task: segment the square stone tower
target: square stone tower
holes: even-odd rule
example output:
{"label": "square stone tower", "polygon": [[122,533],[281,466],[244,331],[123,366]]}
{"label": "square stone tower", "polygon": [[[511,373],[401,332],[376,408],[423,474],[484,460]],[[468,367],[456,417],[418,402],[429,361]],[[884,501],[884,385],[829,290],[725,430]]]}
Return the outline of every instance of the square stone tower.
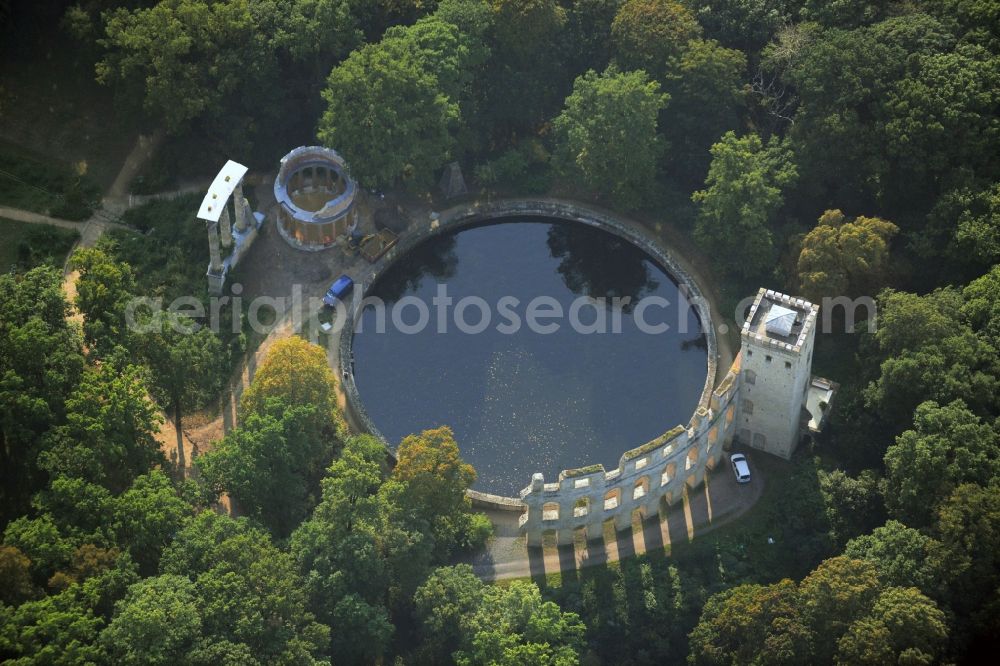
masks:
{"label": "square stone tower", "polygon": [[811,380],[811,370],[818,306],[804,300],[761,288],[758,293],[741,332],[741,369],[737,435],[742,443],[788,459],[795,450],[809,417],[804,407]]}

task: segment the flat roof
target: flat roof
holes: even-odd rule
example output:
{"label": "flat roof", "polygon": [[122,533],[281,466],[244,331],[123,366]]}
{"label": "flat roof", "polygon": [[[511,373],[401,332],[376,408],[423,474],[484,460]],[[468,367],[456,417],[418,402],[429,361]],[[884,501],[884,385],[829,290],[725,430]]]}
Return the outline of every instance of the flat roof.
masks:
{"label": "flat roof", "polygon": [[229,159],[221,169],[210,186],[202,202],[198,212],[198,218],[214,222],[218,221],[225,204],[248,170],[247,167]]}

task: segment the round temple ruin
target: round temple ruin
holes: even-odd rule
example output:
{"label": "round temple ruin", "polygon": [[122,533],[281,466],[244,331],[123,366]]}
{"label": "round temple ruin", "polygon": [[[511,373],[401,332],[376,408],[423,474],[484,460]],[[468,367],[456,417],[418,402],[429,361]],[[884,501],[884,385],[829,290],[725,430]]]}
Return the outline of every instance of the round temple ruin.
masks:
{"label": "round temple ruin", "polygon": [[349,176],[346,163],[335,150],[319,146],[303,146],[293,150],[283,157],[274,184],[274,196],[278,206],[277,227],[284,240],[295,248],[308,251],[318,251],[331,247],[353,230],[357,223],[357,213],[354,206],[357,185]]}

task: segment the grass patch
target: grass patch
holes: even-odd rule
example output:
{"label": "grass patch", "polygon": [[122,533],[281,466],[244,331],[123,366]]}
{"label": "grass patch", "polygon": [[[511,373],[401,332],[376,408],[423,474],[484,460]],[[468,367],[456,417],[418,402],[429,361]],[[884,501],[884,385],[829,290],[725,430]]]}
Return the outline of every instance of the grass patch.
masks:
{"label": "grass patch", "polygon": [[94,61],[97,54],[68,43],[69,37],[59,26],[59,18],[66,3],[22,3],[17,30],[7,30],[0,51],[0,79],[2,86],[3,121],[0,125],[0,138],[54,158],[67,165],[83,162],[87,165],[87,172],[102,192],[111,185],[135,142],[141,117],[137,104],[116,103],[113,88],[99,85],[95,79]]}
{"label": "grass patch", "polygon": [[163,298],[165,304],[180,296],[193,296],[204,302],[208,296],[205,274],[209,260],[209,254],[205,223],[196,218],[201,196],[195,193],[171,199],[155,200],[125,212],[121,221],[143,232],[139,234],[123,230],[112,230],[100,241],[117,259],[131,265],[136,275],[137,288],[140,295]]}
{"label": "grass patch", "polygon": [[30,153],[11,144],[0,143],[0,204],[71,220],[83,220],[90,216],[100,198],[99,188],[91,179],[72,168]]}
{"label": "grass patch", "polygon": [[42,264],[49,264],[59,267],[63,265],[70,250],[79,238],[79,234],[74,230],[48,225],[34,224],[0,218],[0,270],[28,270]]}

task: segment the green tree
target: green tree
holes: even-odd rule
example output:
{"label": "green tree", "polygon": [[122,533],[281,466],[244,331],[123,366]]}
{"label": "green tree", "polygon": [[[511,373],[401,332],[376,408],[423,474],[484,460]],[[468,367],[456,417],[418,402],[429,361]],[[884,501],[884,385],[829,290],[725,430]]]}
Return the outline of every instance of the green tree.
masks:
{"label": "green tree", "polygon": [[611,25],[620,6],[620,0],[573,0],[567,14],[565,37],[568,44],[568,54],[567,58],[570,71],[579,72],[592,69],[597,70],[604,68],[611,58]]}
{"label": "green tree", "polygon": [[874,336],[880,351],[887,357],[899,356],[909,351],[915,351],[934,341],[946,338],[956,329],[956,323],[961,321],[960,313],[964,302],[959,292],[949,287],[924,296],[890,290],[883,291],[879,297],[879,324]]}
{"label": "green tree", "polygon": [[997,154],[1000,149],[1000,118],[995,111],[1000,105],[1000,57],[980,46],[961,45],[949,53],[917,54],[907,60],[907,66],[914,73],[897,81],[890,90],[884,102],[887,118],[884,124],[884,144],[895,169],[922,184],[933,186],[946,174],[957,168],[994,172],[998,165]]}
{"label": "green tree", "polygon": [[[960,398],[976,413],[995,413],[999,375],[996,351],[987,336],[978,334],[970,325],[970,316],[962,312],[965,307],[963,295],[953,288],[943,288],[923,296],[887,290],[880,294],[878,301],[878,330],[873,334],[877,349],[870,362],[879,364],[879,376],[864,389],[866,406],[878,413],[898,434],[909,424],[918,405],[930,398],[943,405]],[[991,295],[974,307],[981,312]]]}
{"label": "green tree", "polygon": [[480,607],[463,625],[463,647],[453,655],[458,666],[529,663],[551,665],[576,663],[584,644],[583,640],[586,627],[575,613],[564,612],[552,601],[543,601],[537,586],[533,582],[515,581],[507,587],[490,586],[485,589]]}
{"label": "green tree", "polygon": [[142,100],[142,106],[149,115],[162,122],[169,132],[179,135],[198,120],[222,118],[235,112],[247,113],[251,109],[240,104],[249,98],[243,93],[249,88],[259,93],[275,81],[273,45],[260,20],[272,12],[285,11],[273,5],[258,14],[248,0],[207,1],[203,0],[164,0],[151,6],[134,9],[117,8],[104,13],[104,35],[97,42],[106,52],[97,65],[97,78],[102,84],[123,86],[134,98]]}
{"label": "green tree", "polygon": [[981,337],[987,340],[994,349],[1000,347],[1000,265],[993,267],[989,272],[968,284],[963,290],[962,295],[964,302],[961,308],[961,314]]}
{"label": "green tree", "polygon": [[82,540],[92,540],[104,543],[112,538],[106,528],[107,516],[112,511],[113,497],[106,488],[79,478],[61,476],[52,480],[49,486],[35,495],[32,501],[33,506],[40,516],[50,516],[62,536],[66,537],[71,542],[78,542]]}
{"label": "green tree", "polygon": [[940,249],[938,243],[949,242],[949,255],[963,266],[974,266],[978,273],[1000,261],[1000,182],[989,186],[976,187],[964,186],[946,193],[937,201],[929,216],[930,227],[937,231],[936,237],[926,240],[934,246],[923,251],[931,256],[939,256]]}
{"label": "green tree", "polygon": [[388,31],[381,42],[364,46],[354,52],[331,72],[323,97],[328,105],[319,125],[319,140],[341,151],[350,165],[352,175],[367,187],[388,187],[400,182],[423,184],[432,183],[438,169],[448,160],[455,145],[454,132],[462,122],[461,101],[473,61],[483,51],[453,25],[435,17],[429,17],[408,28],[395,28]]}
{"label": "green tree", "polygon": [[104,663],[108,660],[97,640],[100,631],[112,614],[114,601],[123,597],[127,588],[139,579],[126,555],[119,555],[111,564],[108,552],[98,549],[81,547],[74,555],[74,568],[72,574],[64,579],[66,585],[62,590],[40,599],[23,603],[15,609],[0,606],[0,652],[13,663],[33,664],[38,663],[65,665],[88,663]]}
{"label": "green tree", "polygon": [[137,477],[130,488],[115,499],[112,522],[120,546],[128,549],[144,576],[155,572],[162,552],[192,513],[192,506],[180,496],[169,478],[161,470],[153,470],[147,474]]}
{"label": "green tree", "polygon": [[553,57],[553,51],[560,48],[567,21],[566,11],[560,2],[553,0],[489,0],[493,12],[492,27],[486,38],[491,53],[483,77],[485,91],[478,103],[477,123],[487,145],[508,146],[522,137],[538,134],[568,92],[572,75],[566,71],[559,57]]}
{"label": "green tree", "polygon": [[[58,572],[50,579],[48,585],[50,589],[58,591],[65,589],[74,584],[83,583],[96,577],[102,577],[108,573],[121,572],[121,563],[128,562],[127,568],[131,569],[131,563],[121,555],[121,551],[116,548],[103,548],[92,543],[84,543],[76,548],[71,557],[69,568]],[[109,595],[107,601],[111,601],[114,595]],[[130,575],[127,580],[132,580]]]}
{"label": "green tree", "polygon": [[706,34],[717,39],[727,46],[747,52],[759,51],[781,27],[790,23],[798,2],[786,0],[688,0],[687,4],[705,29]]}
{"label": "green tree", "polygon": [[307,610],[303,583],[296,571],[291,557],[274,546],[266,533],[251,526],[246,519],[235,520],[211,511],[203,511],[188,522],[178,533],[161,558],[160,573],[189,577],[197,591],[203,634],[213,642],[225,641],[243,647],[259,663],[285,662],[314,663],[329,641],[329,628],[318,623]]}
{"label": "green tree", "polygon": [[498,49],[501,53],[514,56],[515,61],[525,63],[539,51],[540,45],[550,41],[553,35],[563,28],[566,22],[566,12],[561,5],[553,0],[492,0]]}
{"label": "green tree", "polygon": [[392,473],[393,479],[403,485],[396,503],[409,514],[429,523],[438,557],[443,559],[466,540],[470,525],[471,504],[465,493],[477,477],[474,468],[462,459],[450,428],[443,426],[436,429],[426,430],[418,435],[409,435],[401,441],[397,451],[397,462]]}
{"label": "green tree", "polygon": [[708,165],[708,148],[727,131],[739,126],[737,110],[743,99],[743,78],[747,63],[746,56],[740,51],[722,47],[717,41],[696,39],[689,42],[665,85],[671,101],[668,113],[661,113],[663,130],[672,147],[671,152],[683,166],[678,170],[682,176],[686,166],[693,171],[691,180],[694,184],[702,180]]}
{"label": "green tree", "polygon": [[864,470],[855,477],[850,476],[840,469],[829,472],[820,471],[819,476],[820,489],[831,528],[831,535],[838,544],[843,544],[853,537],[867,533],[883,522],[886,514],[880,487],[880,480],[873,470]]}
{"label": "green tree", "polygon": [[22,274],[0,274],[0,525],[25,512],[32,493],[44,486],[46,478],[38,469],[37,460],[42,447],[42,435],[63,419],[66,398],[77,384],[84,367],[79,331],[67,324],[69,308],[61,288],[61,273],[53,267],[39,267]]}
{"label": "green tree", "polygon": [[127,345],[128,334],[124,318],[126,307],[136,288],[134,277],[130,265],[116,261],[100,248],[83,248],[74,252],[70,262],[80,272],[76,284],[76,308],[84,317],[84,337],[92,351],[103,357],[116,345]]}
{"label": "green tree", "polygon": [[[848,209],[869,209],[880,199],[897,199],[908,208],[925,197],[933,197],[936,186],[928,186],[925,192],[913,191],[913,173],[894,168],[886,142],[892,140],[904,145],[905,136],[888,137],[883,121],[894,86],[907,77],[909,60],[916,55],[950,49],[955,39],[940,22],[925,14],[914,12],[902,14],[873,25],[851,30],[834,29],[812,32],[783,71],[782,80],[793,88],[799,100],[790,134],[795,146],[802,179],[801,187],[813,198],[828,205],[834,201]],[[901,104],[897,112],[906,111]]]}
{"label": "green tree", "polygon": [[461,564],[450,567],[437,568],[416,591],[414,597],[414,615],[421,628],[421,637],[426,647],[428,658],[433,661],[447,661],[453,652],[459,648],[463,637],[462,626],[481,606],[485,587],[468,564]]}
{"label": "green tree", "polygon": [[311,518],[302,523],[291,536],[290,549],[301,571],[308,574],[306,581],[311,607],[315,609],[322,622],[332,622],[331,612],[338,601],[348,594],[357,593],[372,606],[384,602],[390,582],[388,568],[381,554],[379,530],[383,508],[378,496],[387,455],[380,441],[370,436],[362,435],[348,438],[340,455],[331,465],[326,478],[321,482],[322,498]]}
{"label": "green tree", "polygon": [[899,229],[893,224],[882,219],[860,216],[849,222],[840,210],[827,210],[820,217],[816,227],[803,238],[797,266],[802,294],[817,303],[825,296],[850,296],[871,292],[884,276],[884,271],[889,252],[889,242]]}
{"label": "green tree", "polygon": [[14,606],[35,596],[36,592],[30,573],[31,562],[29,558],[16,547],[7,545],[0,545],[0,577],[5,583],[0,590],[0,603]]}
{"label": "green tree", "polygon": [[868,560],[875,565],[879,581],[884,585],[898,587],[916,587],[926,594],[931,594],[937,590],[945,578],[944,573],[934,561],[939,544],[932,538],[895,520],[889,520],[884,525],[867,534],[851,539],[845,547],[844,554],[851,558]]}
{"label": "green tree", "polygon": [[688,661],[691,665],[705,666],[756,663],[766,664],[803,663],[808,661],[813,638],[812,630],[803,622],[800,611],[800,595],[793,581],[786,579],[771,585],[741,585],[711,596],[704,605],[699,621],[690,635],[690,651]]}
{"label": "green tree", "polygon": [[190,663],[189,653],[201,637],[201,619],[198,606],[198,592],[190,579],[177,575],[164,575],[142,580],[129,588],[127,596],[117,604],[114,618],[101,634],[101,642],[112,662],[122,664],[158,664],[169,665]]}
{"label": "green tree", "polygon": [[818,22],[826,26],[851,27],[873,23],[884,19],[893,0],[805,0],[800,14],[804,19]]}
{"label": "green tree", "polygon": [[207,327],[198,328],[194,322],[181,316],[167,315],[154,329],[139,336],[138,343],[141,354],[150,368],[151,391],[158,401],[172,414],[177,434],[178,465],[182,471],[187,466],[182,437],[182,416],[185,411],[199,407],[216,397],[221,389],[224,373],[228,366],[227,356],[218,337]]}
{"label": "green tree", "polygon": [[75,585],[59,593],[34,601],[28,601],[15,608],[0,607],[0,652],[13,663],[36,664],[42,663],[57,666],[69,666],[106,661],[106,657],[96,640],[105,621],[93,612],[80,586]]}
{"label": "green tree", "polygon": [[286,5],[275,7],[268,18],[275,20],[273,44],[286,48],[296,62],[312,65],[317,80],[330,70],[333,64],[362,42],[363,35],[359,25],[359,13],[351,0],[294,0]]}
{"label": "green tree", "polygon": [[992,424],[985,424],[960,401],[941,406],[931,400],[919,406],[914,415],[913,429],[903,432],[885,455],[886,477],[886,505],[894,516],[915,527],[925,527],[932,523],[936,507],[961,483],[980,483],[984,485],[1000,473],[1000,435]]}
{"label": "green tree", "polygon": [[[371,662],[388,652],[393,633],[387,609],[395,588],[399,587],[400,572],[408,565],[417,567],[417,577],[424,577],[427,557],[407,547],[421,536],[407,533],[392,519],[400,513],[396,507],[388,505],[381,490],[387,460],[385,448],[375,437],[360,435],[348,439],[340,456],[329,468],[328,475],[322,482],[322,498],[311,518],[300,525],[291,536],[290,550],[304,575],[311,606],[320,620],[338,628],[331,643],[334,658],[339,661]],[[417,584],[410,583],[409,595]]]}
{"label": "green tree", "polygon": [[377,663],[389,649],[394,632],[394,628],[384,607],[370,604],[355,594],[348,594],[337,602],[331,613],[333,625],[338,628],[332,638],[331,647],[339,663]]}
{"label": "green tree", "polygon": [[941,556],[942,570],[947,572],[949,584],[948,594],[949,606],[968,622],[963,629],[974,637],[990,640],[995,636],[996,616],[993,610],[1000,591],[1000,488],[994,483],[986,487],[970,484],[959,485],[946,500],[941,503],[938,512],[937,532],[943,547]]}
{"label": "green tree", "polygon": [[40,454],[40,465],[51,474],[76,476],[104,486],[113,492],[121,492],[130,485],[134,478],[166,463],[156,435],[162,421],[159,411],[147,396],[147,372],[138,366],[107,361],[95,366],[88,366],[81,375],[79,383],[67,398],[65,423],[54,428],[46,438],[46,450]]}
{"label": "green tree", "polygon": [[297,336],[292,336],[275,342],[258,368],[250,385],[244,392],[240,401],[241,415],[245,418],[253,414],[264,415],[275,414],[274,400],[283,407],[308,406],[315,409],[313,420],[315,428],[329,437],[335,436],[344,425],[337,402],[337,380],[330,366],[324,349]]}
{"label": "green tree", "polygon": [[935,663],[941,655],[949,633],[944,614],[933,601],[925,596],[916,588],[890,587],[881,593],[875,603],[869,616],[855,621],[838,642],[836,663],[845,665],[868,664],[873,665],[906,663],[925,664]]}
{"label": "green tree", "polygon": [[814,633],[813,652],[822,661],[835,654],[838,640],[848,629],[852,622],[868,613],[880,592],[875,566],[868,561],[839,556],[824,561],[799,584],[803,616]]}
{"label": "green tree", "polygon": [[572,94],[566,98],[564,111],[553,121],[557,144],[556,164],[568,178],[581,180],[588,189],[608,195],[620,205],[633,208],[647,200],[655,183],[656,163],[664,148],[662,137],[657,133],[657,117],[670,98],[660,92],[660,85],[648,80],[643,72],[623,73],[611,69],[599,75],[592,71],[576,79]]}
{"label": "green tree", "polygon": [[3,540],[4,545],[16,548],[28,557],[36,580],[46,581],[59,569],[65,568],[69,563],[74,547],[72,543],[62,535],[51,515],[43,514],[34,518],[23,516],[10,522],[5,528]]}
{"label": "green tree", "polygon": [[666,74],[676,68],[679,59],[690,41],[701,36],[702,29],[692,13],[685,5],[673,0],[625,0],[618,10],[611,27],[616,60],[624,70],[643,70],[655,79],[663,80]]}
{"label": "green tree", "polygon": [[948,24],[955,34],[961,34],[966,41],[982,44],[989,47],[996,53],[1000,48],[1000,28],[997,27],[1000,22],[1000,7],[995,0],[941,0],[940,2],[930,3],[924,9]]}
{"label": "green tree", "polygon": [[692,198],[700,207],[695,232],[696,241],[708,252],[725,262],[727,269],[742,276],[758,274],[771,264],[774,252],[770,223],[783,202],[782,188],[787,186],[795,179],[797,172],[786,147],[773,139],[766,147],[758,135],[750,134],[739,138],[732,132],[728,132],[711,149],[712,161],[704,189],[693,193]]}
{"label": "green tree", "polygon": [[316,409],[307,403],[289,408],[273,397],[271,414],[253,411],[210,450],[194,460],[205,482],[217,492],[227,492],[247,515],[258,519],[278,538],[286,537],[305,517],[318,495],[320,477],[333,455],[336,441],[316,428]]}

